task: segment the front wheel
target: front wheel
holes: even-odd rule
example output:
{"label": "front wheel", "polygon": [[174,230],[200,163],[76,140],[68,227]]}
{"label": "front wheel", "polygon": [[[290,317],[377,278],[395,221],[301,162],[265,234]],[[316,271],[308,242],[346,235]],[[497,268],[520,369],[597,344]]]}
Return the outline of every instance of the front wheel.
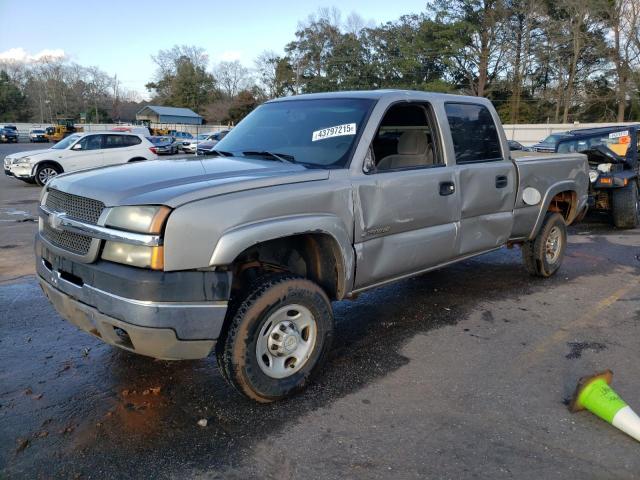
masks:
{"label": "front wheel", "polygon": [[333,330],[333,316],[330,302],[323,290],[313,282],[296,276],[279,274],[263,277],[251,289],[240,303],[223,336],[218,342],[216,348],[218,363],[225,379],[242,394],[258,402],[267,403],[287,397],[303,389],[324,361],[330,347]]}
{"label": "front wheel", "polygon": [[537,236],[532,240],[523,243],[521,248],[524,264],[531,275],[541,277],[549,277],[556,273],[562,263],[567,243],[567,233],[565,221],[561,214],[550,212],[546,214],[542,227]]}
{"label": "front wheel", "polygon": [[615,227],[623,229],[631,229],[637,227],[640,223],[640,200],[639,185],[637,180],[633,180],[626,186],[622,188],[614,189],[612,193],[612,214]]}
{"label": "front wheel", "polygon": [[60,168],[54,165],[48,164],[44,164],[37,167],[36,171],[35,180],[39,186],[43,186],[56,176],[61,173]]}

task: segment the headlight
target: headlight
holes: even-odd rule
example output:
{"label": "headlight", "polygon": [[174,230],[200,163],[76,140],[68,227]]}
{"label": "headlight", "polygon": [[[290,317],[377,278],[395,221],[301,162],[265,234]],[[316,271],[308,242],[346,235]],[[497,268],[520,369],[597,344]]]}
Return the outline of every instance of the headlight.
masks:
{"label": "headlight", "polygon": [[160,234],[167,218],[171,210],[165,206],[125,206],[112,208],[107,217],[105,224],[107,226],[129,231],[140,233]]}
{"label": "headlight", "polygon": [[599,172],[595,170],[590,170],[589,173],[589,178],[591,183],[595,183],[597,180],[599,176]]}
{"label": "headlight", "polygon": [[30,157],[21,157],[23,158],[19,158],[13,159],[12,163],[15,164],[22,164],[29,163],[30,159],[31,161]]}
{"label": "headlight", "polygon": [[[163,228],[171,209],[165,206],[123,206],[112,208],[105,221],[106,226],[139,233],[154,234],[162,233]],[[156,270],[162,270],[164,266],[164,254],[162,246],[153,246],[135,245],[113,241],[107,241],[102,252],[102,259],[143,268],[150,268]]]}
{"label": "headlight", "polygon": [[106,241],[102,254],[103,259],[119,263],[126,264],[142,268],[148,268],[156,270],[162,270],[164,266],[163,246],[152,247],[142,246],[110,241]]}
{"label": "headlight", "polygon": [[605,163],[603,164],[599,164],[597,167],[597,171],[604,173],[608,173],[611,172],[611,171],[613,164],[609,163]]}

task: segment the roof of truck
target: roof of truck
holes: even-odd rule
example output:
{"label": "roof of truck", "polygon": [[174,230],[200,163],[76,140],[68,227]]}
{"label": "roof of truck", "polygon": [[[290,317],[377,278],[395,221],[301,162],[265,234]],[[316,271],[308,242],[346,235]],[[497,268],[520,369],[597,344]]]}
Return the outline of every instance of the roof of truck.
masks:
{"label": "roof of truck", "polygon": [[391,89],[380,89],[378,90],[342,91],[305,94],[276,98],[267,103],[285,101],[333,98],[357,98],[377,100],[384,98],[388,98],[400,100],[408,98],[440,99],[460,102],[465,99],[474,103],[484,103],[490,101],[483,97],[469,96],[422,91]]}

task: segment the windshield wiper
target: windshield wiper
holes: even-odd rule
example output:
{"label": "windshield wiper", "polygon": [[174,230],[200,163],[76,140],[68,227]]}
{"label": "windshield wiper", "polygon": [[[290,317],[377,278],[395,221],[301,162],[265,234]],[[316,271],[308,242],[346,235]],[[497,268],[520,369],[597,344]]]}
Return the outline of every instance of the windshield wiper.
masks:
{"label": "windshield wiper", "polygon": [[280,161],[284,163],[294,163],[295,157],[292,155],[281,153],[275,153],[268,151],[242,151],[243,155],[253,155],[267,157]]}
{"label": "windshield wiper", "polygon": [[230,152],[213,149],[208,153],[216,154],[219,156],[224,156],[226,157],[233,156],[233,153]]}

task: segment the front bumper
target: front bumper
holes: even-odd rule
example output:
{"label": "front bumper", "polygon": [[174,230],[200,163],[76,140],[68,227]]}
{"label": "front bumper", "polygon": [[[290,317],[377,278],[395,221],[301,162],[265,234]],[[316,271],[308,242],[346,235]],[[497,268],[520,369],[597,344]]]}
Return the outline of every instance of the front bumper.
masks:
{"label": "front bumper", "polygon": [[53,253],[39,234],[36,239],[36,269],[42,289],[60,315],[81,329],[112,345],[140,354],[155,358],[171,360],[204,358],[210,353],[221,331],[226,313],[231,281],[230,274],[223,272],[158,272],[101,261],[91,264],[83,264]]}
{"label": "front bumper", "polygon": [[5,174],[19,178],[33,178],[33,172],[32,174],[33,167],[29,164],[11,164],[8,169],[5,166]]}

